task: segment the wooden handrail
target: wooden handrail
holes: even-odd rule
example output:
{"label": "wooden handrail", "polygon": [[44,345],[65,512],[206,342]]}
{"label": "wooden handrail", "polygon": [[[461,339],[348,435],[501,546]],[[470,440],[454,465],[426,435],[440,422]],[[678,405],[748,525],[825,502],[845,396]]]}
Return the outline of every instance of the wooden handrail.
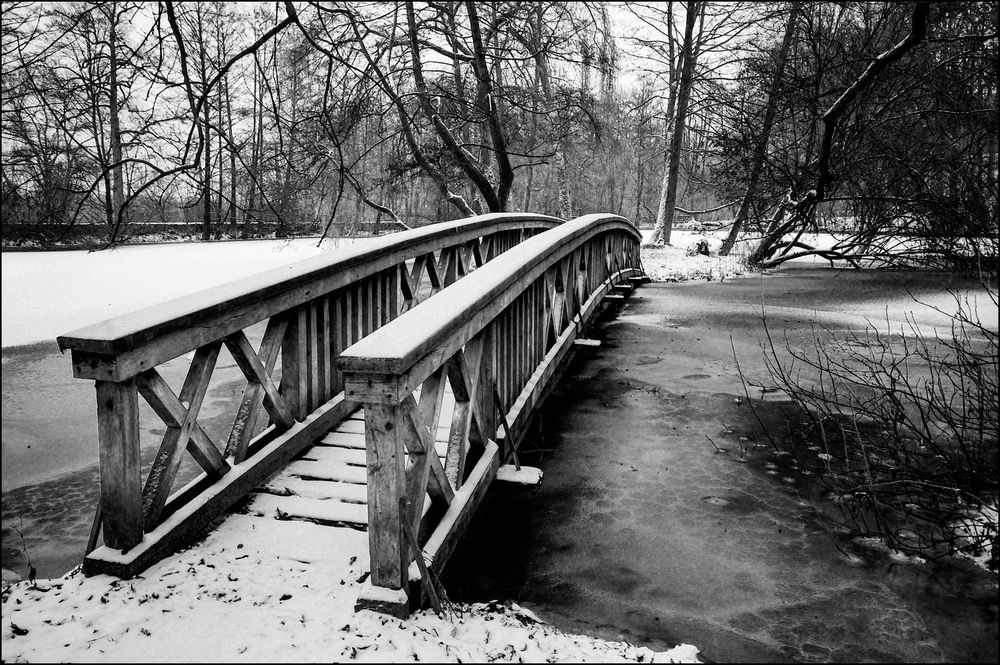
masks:
{"label": "wooden handrail", "polygon": [[103,321],[58,337],[57,342],[61,351],[72,350],[74,374],[77,378],[122,381],[147,369],[260,321],[419,255],[495,233],[523,228],[539,230],[558,225],[562,220],[544,215],[520,213],[492,213],[475,217],[436,224],[382,237],[362,248],[351,248],[331,254],[312,257]]}
{"label": "wooden handrail", "polygon": [[[195,537],[204,526],[358,407],[344,396],[342,378],[332,363],[341,350],[377,330],[437,291],[474,272],[526,238],[562,223],[557,218],[523,213],[498,213],[438,224],[377,239],[372,245],[311,258],[96,324],[57,338],[61,350],[71,349],[75,377],[95,380],[101,477],[101,518],[105,545],[86,555],[84,570],[130,577]],[[248,381],[227,441],[214,442],[198,422],[199,412],[223,346]],[[139,432],[140,394],[166,426],[162,442],[145,479],[141,477]],[[158,365],[193,351],[187,376],[178,394],[158,374]],[[189,452],[205,473],[177,491],[173,486],[184,451]],[[251,344],[244,329],[261,322],[267,323],[258,349]],[[256,422],[262,406],[271,422],[258,434]],[[271,377],[280,361],[280,383]]]}
{"label": "wooden handrail", "polygon": [[[346,398],[362,403],[365,411],[368,477],[370,584],[359,599],[359,606],[404,615],[420,595],[411,598],[409,588],[422,577],[401,534],[408,530],[422,535],[422,554],[431,572],[439,572],[495,474],[502,458],[517,451],[514,447],[532,412],[568,360],[572,347],[611,292],[641,277],[638,230],[627,219],[613,215],[587,215],[527,239],[498,258],[343,351],[335,363],[343,372]],[[451,417],[444,465],[440,462],[434,446],[444,382],[450,384],[456,408]],[[424,510],[425,494],[434,506],[438,510]]]}
{"label": "wooden handrail", "polygon": [[448,297],[430,300],[402,315],[399,322],[376,331],[345,350],[336,363],[343,371],[400,374],[406,372],[432,348],[439,348],[443,340],[449,340],[443,352],[454,352],[475,334],[528,285],[553,264],[595,235],[617,229],[641,240],[640,232],[625,218],[614,215],[593,214],[577,218],[547,233],[530,238],[504,254],[502,260],[494,262],[464,279],[460,289],[449,290]]}

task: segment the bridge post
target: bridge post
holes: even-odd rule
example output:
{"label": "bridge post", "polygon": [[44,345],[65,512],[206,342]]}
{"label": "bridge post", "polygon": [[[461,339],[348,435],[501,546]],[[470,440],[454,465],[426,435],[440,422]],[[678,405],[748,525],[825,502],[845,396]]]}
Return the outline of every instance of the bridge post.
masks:
{"label": "bridge post", "polygon": [[121,382],[95,380],[97,398],[99,454],[104,543],[110,548],[125,551],[140,543],[143,538],[143,513],[142,500],[137,386],[132,378]]}
{"label": "bridge post", "polygon": [[409,602],[407,593],[409,554],[402,531],[399,499],[406,495],[406,479],[404,467],[404,425],[401,405],[364,402],[367,461],[367,482],[369,526],[368,530],[371,572],[369,582],[362,590],[357,601],[357,608],[378,611],[405,618],[409,615]]}

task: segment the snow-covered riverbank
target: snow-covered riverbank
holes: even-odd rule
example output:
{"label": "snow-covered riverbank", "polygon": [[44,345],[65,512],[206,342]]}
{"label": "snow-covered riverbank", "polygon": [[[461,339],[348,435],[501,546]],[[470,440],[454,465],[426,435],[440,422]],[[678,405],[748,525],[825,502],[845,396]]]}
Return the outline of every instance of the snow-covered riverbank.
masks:
{"label": "snow-covered riverbank", "polygon": [[169,243],[150,245],[130,245],[102,251],[0,252],[2,267],[2,347],[8,347],[53,340],[59,335],[116,316],[302,259],[364,242],[369,239],[330,239],[317,246],[317,238],[298,238],[286,240],[269,240]]}
{"label": "snow-covered riverbank", "polygon": [[17,583],[3,591],[2,645],[4,662],[415,662],[697,662],[698,648],[684,644],[665,652],[561,632],[514,604],[453,605],[442,617],[425,610],[404,621],[368,611],[352,610],[368,565],[367,534],[352,529],[232,515],[197,546],[156,565],[134,580],[122,581],[103,575],[88,578],[77,572],[57,580]]}

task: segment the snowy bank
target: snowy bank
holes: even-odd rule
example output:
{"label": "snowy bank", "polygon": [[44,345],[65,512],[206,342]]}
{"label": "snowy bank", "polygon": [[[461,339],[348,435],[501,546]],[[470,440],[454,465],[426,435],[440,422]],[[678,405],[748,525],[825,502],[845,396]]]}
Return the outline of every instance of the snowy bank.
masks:
{"label": "snowy bank", "polygon": [[4,662],[68,661],[73,662],[293,662],[332,661],[393,662],[412,661],[451,662],[697,662],[698,648],[684,644],[664,652],[562,632],[514,604],[451,605],[442,617],[425,610],[404,621],[368,611],[352,610],[368,566],[367,534],[357,530],[232,514],[201,543],[149,569],[142,577],[123,582],[104,575],[87,578],[77,571],[57,580],[17,583],[4,590],[2,605],[2,645]]}
{"label": "snowy bank", "polygon": [[2,266],[2,347],[7,347],[54,340],[57,336],[100,321],[266,270],[364,242],[368,239],[328,239],[318,246],[318,238],[299,238],[287,240],[198,242],[123,246],[101,251],[0,252]]}

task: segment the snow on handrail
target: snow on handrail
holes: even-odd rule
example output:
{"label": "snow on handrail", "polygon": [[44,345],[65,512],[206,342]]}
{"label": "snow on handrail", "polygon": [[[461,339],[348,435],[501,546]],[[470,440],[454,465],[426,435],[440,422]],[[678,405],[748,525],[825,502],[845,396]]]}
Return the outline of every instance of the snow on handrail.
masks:
{"label": "snow on handrail", "polygon": [[[489,322],[520,292],[520,288],[536,279],[552,265],[588,239],[602,232],[617,228],[629,233],[637,240],[642,238],[636,227],[626,218],[609,214],[592,214],[580,217],[526,240],[463,279],[460,287],[447,289],[374,332],[343,351],[337,361],[338,368],[346,372],[366,372],[398,374],[406,371],[453,333],[460,330],[461,336],[451,341],[449,347],[458,348]],[[471,319],[475,325],[465,326]]]}
{"label": "snow on handrail", "polygon": [[545,215],[522,213],[492,213],[475,217],[436,224],[379,238],[363,248],[350,248],[334,254],[312,257],[103,321],[59,336],[57,340],[60,349],[104,356],[125,354],[170,337],[174,338],[147,363],[152,366],[283,311],[355,282],[403,260],[492,233],[521,228],[548,228],[561,223],[559,219]]}

